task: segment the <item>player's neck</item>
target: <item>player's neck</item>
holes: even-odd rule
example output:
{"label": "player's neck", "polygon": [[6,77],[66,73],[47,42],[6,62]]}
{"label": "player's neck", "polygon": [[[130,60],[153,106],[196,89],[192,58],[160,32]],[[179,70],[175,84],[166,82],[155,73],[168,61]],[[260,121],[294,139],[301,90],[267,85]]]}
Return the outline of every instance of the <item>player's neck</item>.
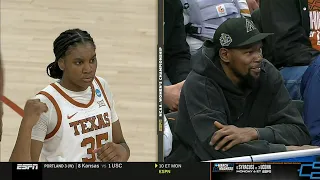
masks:
{"label": "player's neck", "polygon": [[59,82],[60,85],[64,88],[71,91],[78,92],[84,91],[87,89],[79,86],[78,86],[71,82],[67,80],[62,78]]}

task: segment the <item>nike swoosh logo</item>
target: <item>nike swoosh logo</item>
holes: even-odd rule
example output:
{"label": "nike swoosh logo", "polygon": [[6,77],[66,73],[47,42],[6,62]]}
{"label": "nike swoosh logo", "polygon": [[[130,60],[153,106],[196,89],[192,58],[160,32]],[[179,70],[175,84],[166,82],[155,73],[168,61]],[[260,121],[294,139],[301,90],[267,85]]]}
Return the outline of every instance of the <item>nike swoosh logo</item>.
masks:
{"label": "nike swoosh logo", "polygon": [[68,114],[67,119],[71,119],[72,117],[78,113],[77,111],[75,114],[74,112],[74,114],[70,116]]}

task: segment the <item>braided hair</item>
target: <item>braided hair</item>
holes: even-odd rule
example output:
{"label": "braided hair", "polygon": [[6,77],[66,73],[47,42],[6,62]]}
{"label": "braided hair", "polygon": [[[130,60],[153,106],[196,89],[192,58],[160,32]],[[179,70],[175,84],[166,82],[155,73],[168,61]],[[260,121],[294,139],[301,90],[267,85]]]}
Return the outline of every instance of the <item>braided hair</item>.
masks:
{"label": "braided hair", "polygon": [[95,48],[95,44],[92,37],[91,36],[87,31],[85,31],[78,29],[70,29],[61,33],[55,40],[53,44],[54,48],[53,51],[55,55],[55,61],[51,63],[48,65],[46,70],[48,75],[49,76],[55,79],[61,79],[63,74],[63,71],[59,68],[58,64],[58,60],[66,55],[66,53],[69,47],[80,43],[83,44],[87,42],[91,43]]}

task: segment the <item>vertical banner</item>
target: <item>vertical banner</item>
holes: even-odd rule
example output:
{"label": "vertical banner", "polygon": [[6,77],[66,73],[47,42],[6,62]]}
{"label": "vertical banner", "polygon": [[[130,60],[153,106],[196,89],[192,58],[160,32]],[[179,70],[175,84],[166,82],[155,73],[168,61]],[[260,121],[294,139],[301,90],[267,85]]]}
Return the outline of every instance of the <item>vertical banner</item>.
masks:
{"label": "vertical banner", "polygon": [[163,162],[164,160],[163,139],[163,123],[163,114],[164,116],[162,103],[163,99],[163,45],[164,37],[163,28],[164,20],[163,15],[163,11],[164,5],[163,0],[158,0],[158,35],[157,56],[157,105],[157,118],[158,124],[157,122],[158,136],[158,162]]}

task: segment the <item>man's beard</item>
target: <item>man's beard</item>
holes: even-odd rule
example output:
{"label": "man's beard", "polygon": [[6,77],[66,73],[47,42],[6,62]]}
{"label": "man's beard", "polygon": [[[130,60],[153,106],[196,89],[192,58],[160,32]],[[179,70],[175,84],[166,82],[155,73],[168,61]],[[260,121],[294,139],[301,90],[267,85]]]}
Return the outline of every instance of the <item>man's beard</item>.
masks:
{"label": "man's beard", "polygon": [[234,72],[235,76],[237,76],[240,80],[239,85],[240,89],[244,90],[247,89],[251,89],[257,85],[258,81],[259,78],[257,78],[253,77],[250,73],[250,69],[247,74],[243,76],[243,75],[239,73],[236,69],[232,68],[230,69]]}
{"label": "man's beard", "polygon": [[257,85],[258,79],[254,78],[250,73],[248,73],[244,76],[243,76],[241,81],[240,82],[239,87],[243,89],[252,89]]}

